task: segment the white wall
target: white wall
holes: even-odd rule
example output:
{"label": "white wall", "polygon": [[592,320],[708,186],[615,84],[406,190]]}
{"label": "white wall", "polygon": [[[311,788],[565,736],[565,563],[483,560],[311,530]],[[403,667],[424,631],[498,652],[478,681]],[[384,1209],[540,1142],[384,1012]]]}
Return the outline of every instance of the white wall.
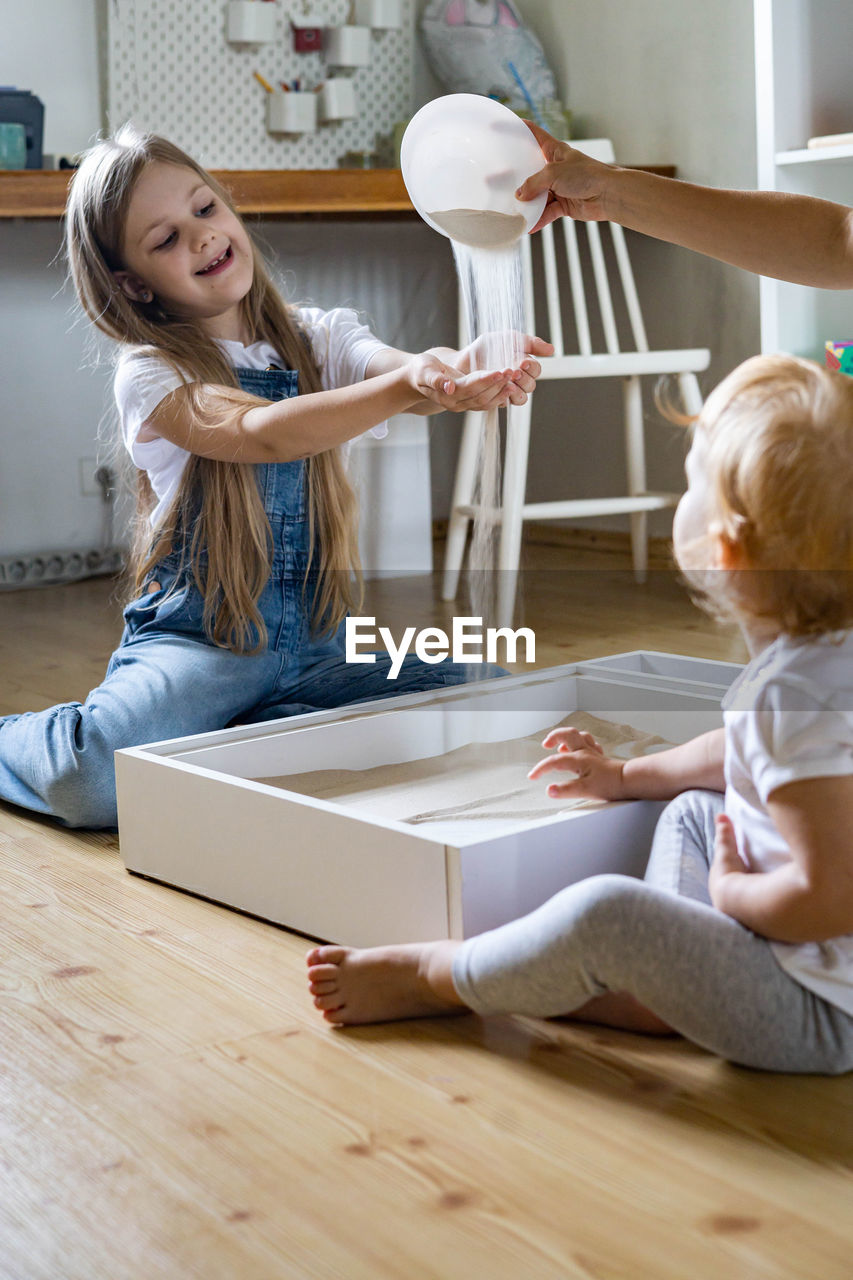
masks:
{"label": "white wall", "polygon": [[[101,500],[80,493],[79,459],[108,455],[111,405],[109,363],[94,364],[98,346],[88,322],[76,316],[72,291],[64,285],[61,223],[51,219],[0,221],[0,428],[4,445],[0,466],[0,554],[99,544],[101,528]],[[361,306],[382,336],[401,345],[429,346],[437,332],[450,341],[455,330],[455,290],[450,246],[419,222],[363,224],[270,219],[261,226],[261,235],[280,263],[289,296],[329,306],[346,301]],[[0,81],[33,90],[45,104],[45,152],[71,156],[88,146],[102,126],[104,0],[37,0],[29,7],[4,4]],[[427,69],[419,63],[416,90],[423,101],[437,91]]]}
{"label": "white wall", "polygon": [[[96,456],[98,430],[104,407],[105,374],[90,371],[91,345],[86,325],[74,325],[71,294],[62,291],[61,228],[58,220],[0,222],[0,416],[3,444],[0,466],[0,553],[98,544],[100,538],[101,502],[80,494],[78,459]],[[86,146],[100,129],[99,24],[100,0],[36,0],[28,5],[4,4],[0,65],[0,82],[33,91],[45,104],[45,153],[71,156]]]}
{"label": "white wall", "polygon": [[[751,0],[591,0],[519,0],[520,7],[544,41],[568,104],[586,135],[609,134],[628,161],[675,163],[682,178],[722,185],[754,184]],[[85,544],[99,536],[100,503],[79,493],[78,458],[93,456],[108,394],[108,373],[90,366],[86,325],[73,323],[70,294],[61,292],[60,225],[50,221],[0,223],[0,410],[4,448],[0,469],[0,553]],[[293,267],[293,292],[322,302],[343,301],[337,292],[358,243],[358,260],[346,288],[370,313],[385,338],[417,346],[450,339],[455,325],[455,286],[448,244],[422,224],[267,223],[264,230],[286,266]],[[104,0],[36,0],[29,6],[4,5],[0,82],[31,89],[46,102],[46,151],[71,154],[86,146],[101,126],[100,48]],[[710,382],[757,347],[757,285],[750,277],[680,250],[631,236],[641,293],[652,302],[648,317],[651,340],[660,345],[710,345],[716,354]],[[619,433],[613,422],[594,429],[595,447],[578,448],[566,426],[565,393],[546,387],[538,393],[530,497],[544,500],[560,493],[553,476],[571,473],[573,490],[581,495],[621,483]],[[456,422],[440,420],[432,428],[434,511],[438,517],[447,511],[458,435]],[[659,458],[650,478],[654,484],[680,484],[681,451],[665,429],[653,428]],[[384,282],[388,258],[402,254],[408,281],[383,305],[373,287]],[[571,399],[574,418],[594,422],[610,399],[597,395]],[[418,102],[440,90],[421,63],[415,80]]]}
{"label": "white wall", "polygon": [[78,460],[98,456],[98,429],[104,414],[107,380],[106,370],[91,368],[93,349],[88,323],[75,320],[70,289],[64,289],[64,269],[57,257],[61,241],[58,221],[0,223],[0,277],[4,281],[0,303],[0,373],[3,452],[0,458],[0,551],[4,554],[100,544],[101,499],[82,496]]}
{"label": "white wall", "polygon": [[[681,179],[717,186],[750,187],[756,185],[752,0],[568,0],[516,0],[517,6],[543,42],[562,97],[572,112],[575,137],[609,136],[614,141],[617,158],[627,163],[674,164]],[[711,369],[701,380],[708,389],[736,364],[759,349],[758,281],[743,272],[645,237],[629,234],[629,244],[652,346],[709,346],[713,354]],[[619,392],[551,384],[536,392],[528,498],[537,502],[568,495],[565,477],[569,477],[572,497],[617,491],[623,479]],[[650,488],[681,488],[683,455],[679,433],[663,425],[649,402]],[[436,485],[445,484],[445,458],[433,453]],[[668,516],[661,514],[652,526],[660,534],[668,529]],[[625,521],[593,521],[618,527]]]}
{"label": "white wall", "polygon": [[0,43],[0,83],[30,90],[45,103],[44,152],[57,156],[72,155],[86,147],[93,140],[101,125],[101,41],[104,35],[103,9],[108,0],[32,0],[27,5],[5,0],[0,9],[2,13],[2,39]]}

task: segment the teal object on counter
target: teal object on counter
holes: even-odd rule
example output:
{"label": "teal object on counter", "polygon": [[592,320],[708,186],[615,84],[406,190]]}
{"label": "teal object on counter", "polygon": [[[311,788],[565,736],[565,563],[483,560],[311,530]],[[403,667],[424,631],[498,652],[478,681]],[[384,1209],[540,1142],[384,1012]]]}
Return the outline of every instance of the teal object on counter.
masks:
{"label": "teal object on counter", "polygon": [[25,168],[27,159],[25,126],[20,123],[0,123],[0,169],[13,170],[20,170]]}

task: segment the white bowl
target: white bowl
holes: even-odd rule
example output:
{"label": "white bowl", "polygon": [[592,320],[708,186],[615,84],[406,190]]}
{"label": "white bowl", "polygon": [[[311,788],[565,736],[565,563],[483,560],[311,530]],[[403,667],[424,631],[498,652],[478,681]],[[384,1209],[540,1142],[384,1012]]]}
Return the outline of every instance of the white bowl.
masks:
{"label": "white bowl", "polygon": [[407,126],[401,145],[401,170],[410,199],[423,220],[440,233],[462,243],[494,248],[508,246],[537,223],[546,204],[547,192],[531,201],[519,202],[514,193],[526,178],[543,167],[545,160],[533,134],[517,115],[495,100],[475,94],[452,94],[433,100],[420,109]]}

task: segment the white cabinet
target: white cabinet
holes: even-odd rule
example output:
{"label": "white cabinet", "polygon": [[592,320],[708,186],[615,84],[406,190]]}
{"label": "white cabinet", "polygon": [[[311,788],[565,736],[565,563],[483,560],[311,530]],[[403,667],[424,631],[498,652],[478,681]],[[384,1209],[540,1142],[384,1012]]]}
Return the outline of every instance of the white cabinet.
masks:
{"label": "white cabinet", "polygon": [[[754,0],[757,116],[758,185],[763,189],[817,196],[853,206],[853,145],[807,149],[809,138],[853,132],[853,3],[849,0]],[[785,351],[823,361],[825,340],[853,338],[853,295],[850,291],[820,290],[762,278],[760,299],[762,348],[765,352]]]}
{"label": "white cabinet", "polygon": [[379,440],[366,434],[354,441],[349,458],[349,473],[359,501],[359,539],[360,557],[365,579],[426,575],[432,573],[432,521],[430,455],[428,419],[420,415],[400,414],[390,420],[388,438]]}

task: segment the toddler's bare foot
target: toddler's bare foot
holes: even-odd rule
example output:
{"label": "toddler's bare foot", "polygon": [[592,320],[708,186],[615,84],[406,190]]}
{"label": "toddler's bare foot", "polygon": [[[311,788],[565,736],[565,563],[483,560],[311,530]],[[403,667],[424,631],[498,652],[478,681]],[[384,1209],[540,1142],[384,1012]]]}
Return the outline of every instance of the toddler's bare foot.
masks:
{"label": "toddler's bare foot", "polygon": [[464,1011],[465,1007],[454,988],[451,974],[453,957],[459,944],[451,940],[431,943],[403,945],[360,950],[334,946],[321,946],[308,953],[309,986],[315,1004],[327,1021],[337,1024],[357,1024],[438,1015]]}

